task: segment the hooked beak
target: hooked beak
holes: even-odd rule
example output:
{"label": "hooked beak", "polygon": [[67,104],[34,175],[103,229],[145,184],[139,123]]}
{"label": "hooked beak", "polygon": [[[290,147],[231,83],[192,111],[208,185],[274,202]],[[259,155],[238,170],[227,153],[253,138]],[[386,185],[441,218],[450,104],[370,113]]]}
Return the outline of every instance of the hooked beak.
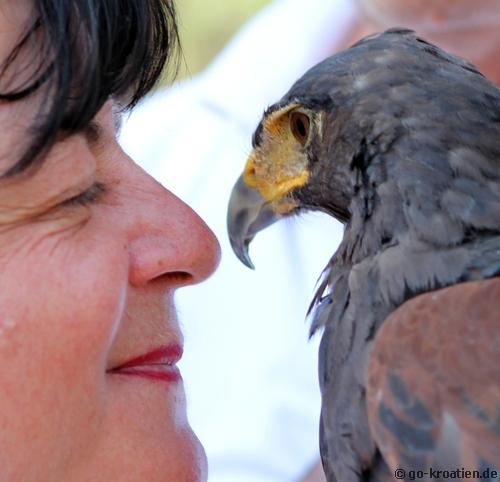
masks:
{"label": "hooked beak", "polygon": [[227,217],[227,228],[232,249],[241,262],[253,270],[254,266],[250,259],[248,252],[249,244],[257,233],[283,217],[274,211],[272,203],[264,199],[259,192],[259,191],[246,185],[243,180],[243,176],[240,176],[232,191],[229,203]]}

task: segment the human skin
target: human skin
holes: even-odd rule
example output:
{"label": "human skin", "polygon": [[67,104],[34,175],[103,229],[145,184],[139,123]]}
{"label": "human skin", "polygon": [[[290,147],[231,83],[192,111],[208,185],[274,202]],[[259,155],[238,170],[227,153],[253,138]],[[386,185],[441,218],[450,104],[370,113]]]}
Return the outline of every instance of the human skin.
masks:
{"label": "human skin", "polygon": [[[196,482],[206,480],[206,455],[187,422],[182,381],[138,376],[112,370],[127,361],[162,346],[183,345],[173,300],[176,288],[204,280],[215,269],[219,258],[218,242],[202,220],[187,206],[151,178],[123,152],[116,140],[114,102],[109,100],[95,117],[95,126],[85,132],[59,139],[47,154],[40,170],[0,181],[0,480],[8,482],[158,481],[167,482]],[[15,163],[29,139],[26,132],[38,107],[36,95],[14,103],[0,103],[0,167],[2,171]],[[18,38],[20,27],[29,14],[27,2],[12,2],[11,8],[0,9],[0,53],[1,61]],[[64,202],[89,188],[96,179],[107,187],[99,200],[88,205]],[[167,374],[172,368],[162,367]]]}

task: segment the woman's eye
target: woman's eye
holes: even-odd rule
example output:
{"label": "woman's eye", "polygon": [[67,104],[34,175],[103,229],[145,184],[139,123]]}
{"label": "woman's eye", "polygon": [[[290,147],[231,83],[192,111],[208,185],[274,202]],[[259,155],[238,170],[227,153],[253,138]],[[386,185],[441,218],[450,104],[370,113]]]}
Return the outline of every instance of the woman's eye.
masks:
{"label": "woman's eye", "polygon": [[98,202],[102,196],[106,191],[106,185],[100,181],[96,181],[90,188],[75,196],[69,199],[65,200],[62,204],[64,206],[85,205],[84,206]]}

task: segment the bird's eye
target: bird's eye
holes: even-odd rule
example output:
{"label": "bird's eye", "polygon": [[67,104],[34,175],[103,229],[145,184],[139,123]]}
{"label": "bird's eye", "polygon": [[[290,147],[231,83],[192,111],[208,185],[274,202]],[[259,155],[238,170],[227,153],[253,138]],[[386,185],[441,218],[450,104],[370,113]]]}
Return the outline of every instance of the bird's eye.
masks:
{"label": "bird's eye", "polygon": [[310,120],[308,116],[301,112],[293,112],[290,116],[290,123],[291,131],[295,138],[301,145],[305,145],[309,137],[310,124]]}

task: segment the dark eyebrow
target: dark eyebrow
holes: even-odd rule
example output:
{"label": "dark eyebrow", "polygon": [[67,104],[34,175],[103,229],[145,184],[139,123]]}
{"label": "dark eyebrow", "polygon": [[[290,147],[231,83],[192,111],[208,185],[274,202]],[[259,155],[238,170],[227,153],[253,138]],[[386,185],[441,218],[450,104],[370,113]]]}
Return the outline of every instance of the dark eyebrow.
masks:
{"label": "dark eyebrow", "polygon": [[99,124],[92,119],[84,129],[85,136],[90,144],[94,144],[98,143],[101,139],[103,135],[103,129],[100,124]]}
{"label": "dark eyebrow", "polygon": [[[102,138],[104,134],[104,130],[102,126],[97,122],[95,120],[91,120],[88,124],[84,130],[88,142],[94,144],[99,142]],[[113,117],[115,136],[118,137],[120,131],[123,123],[123,118],[121,112],[115,111],[117,112],[113,112]]]}

